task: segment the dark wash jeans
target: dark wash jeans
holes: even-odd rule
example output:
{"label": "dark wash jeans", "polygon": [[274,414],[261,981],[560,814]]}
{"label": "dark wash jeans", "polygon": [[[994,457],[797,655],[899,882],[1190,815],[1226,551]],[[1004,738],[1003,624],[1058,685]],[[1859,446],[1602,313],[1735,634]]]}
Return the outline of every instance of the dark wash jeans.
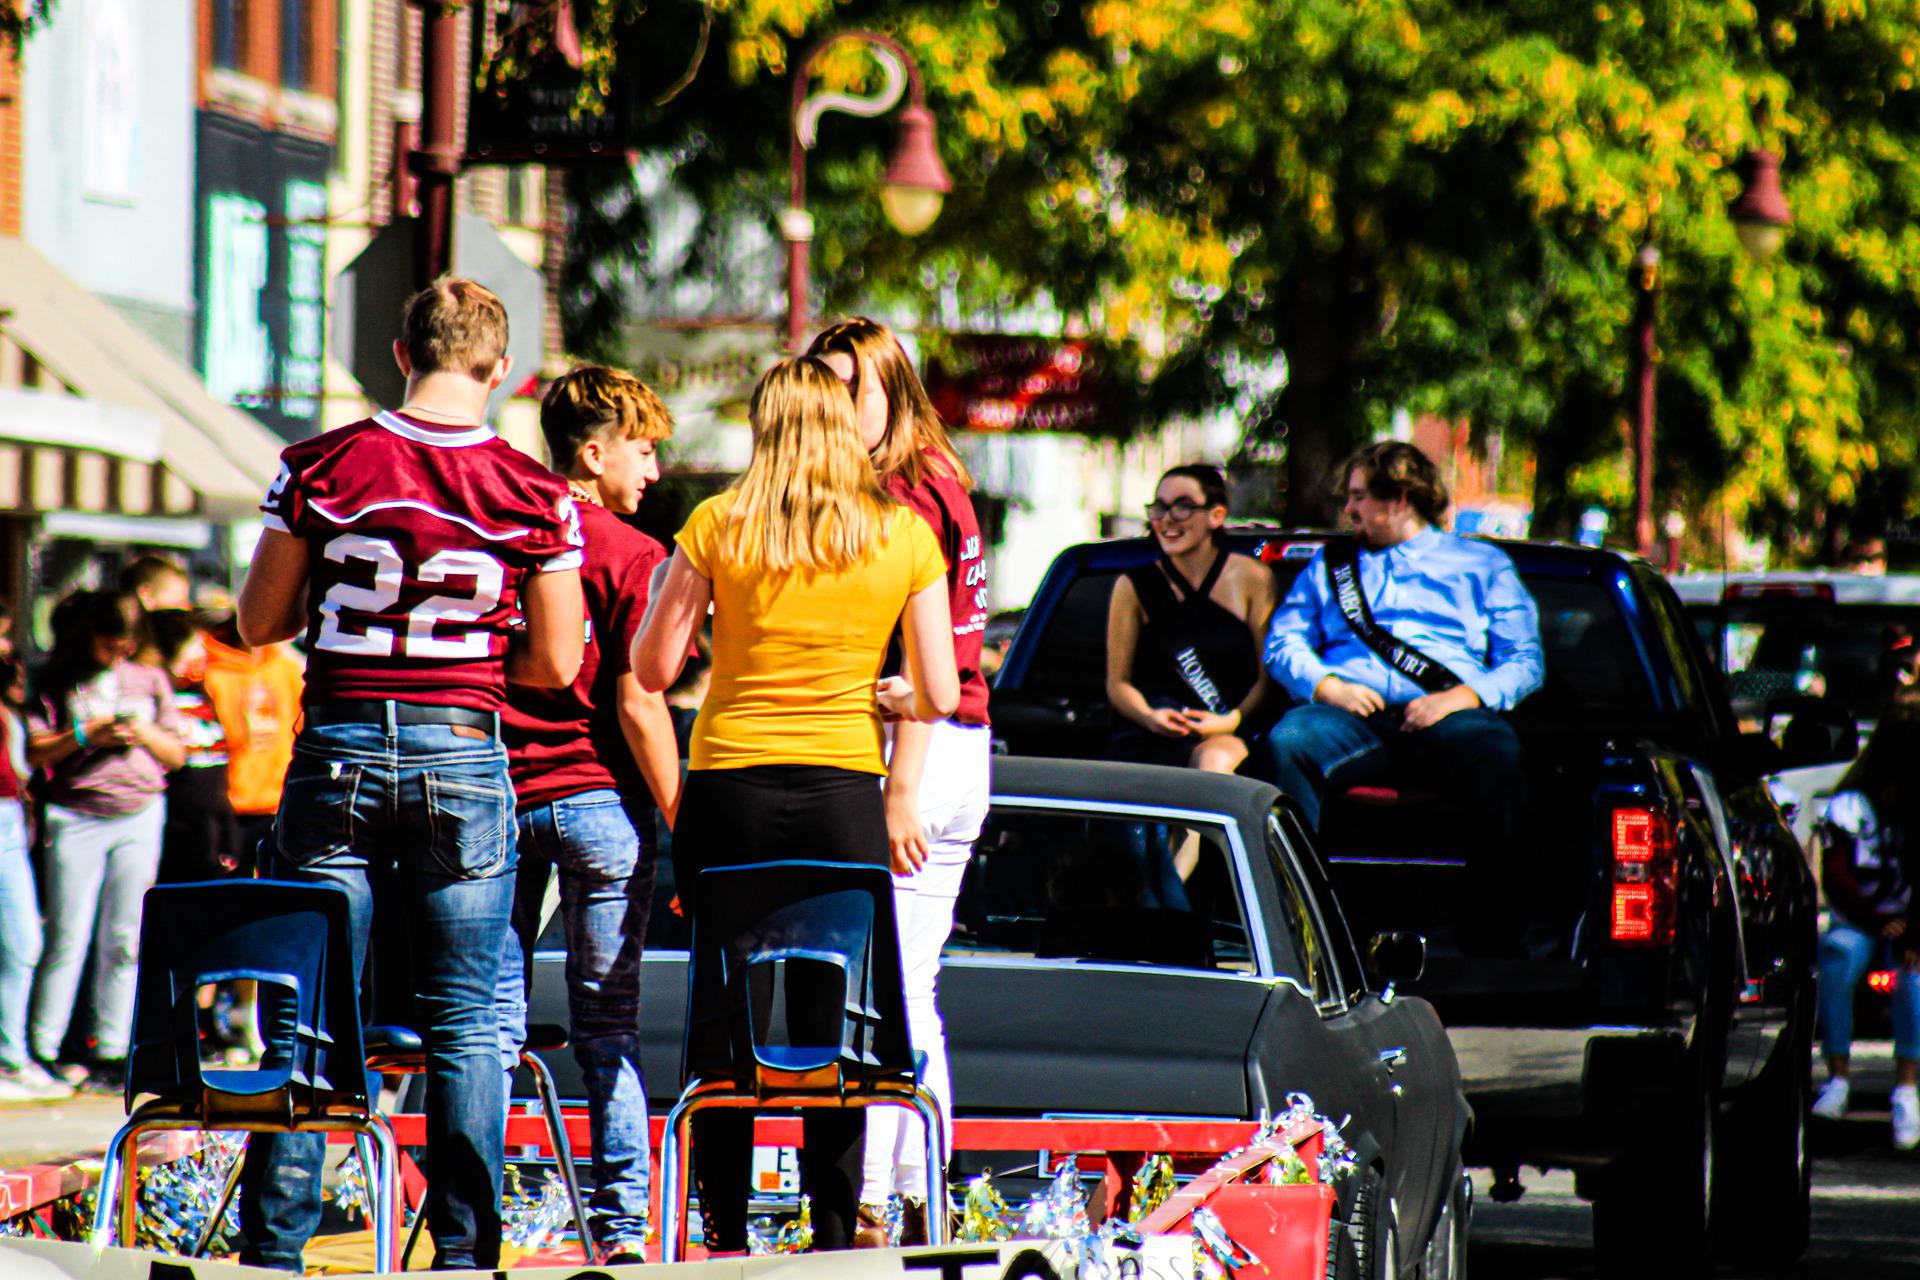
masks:
{"label": "dark wash jeans", "polygon": [[[362,969],[378,883],[382,910],[398,911],[410,941],[413,1011],[426,1046],[426,1138],[431,1167],[424,1210],[436,1248],[435,1267],[492,1268],[499,1260],[505,1097],[499,1057],[495,991],[514,885],[513,797],[501,740],[464,737],[445,725],[308,725],[297,740],[275,825],[269,875],[340,885],[351,897],[355,973]],[[319,1220],[323,1134],[258,1134],[248,1144],[242,1182],[241,1220],[247,1239],[242,1261],[294,1271]],[[262,991],[263,1019],[274,1016]]]}
{"label": "dark wash jeans", "polygon": [[1312,703],[1289,710],[1269,735],[1276,786],[1299,803],[1307,825],[1318,833],[1326,790],[1391,780],[1403,786],[1434,790],[1453,797],[1474,816],[1478,838],[1468,869],[1469,901],[1479,923],[1517,925],[1523,878],[1518,845],[1528,797],[1518,738],[1511,724],[1494,711],[1479,707],[1458,711],[1426,729],[1410,732],[1382,727],[1339,708]]}
{"label": "dark wash jeans", "polygon": [[655,811],[647,800],[624,801],[616,790],[600,789],[562,798],[519,814],[516,903],[502,962],[498,995],[503,1067],[515,1066],[526,1035],[529,966],[549,875],[557,867],[567,950],[565,970],[573,1051],[583,1077],[588,1099],[595,1191],[589,1203],[596,1240],[611,1252],[640,1251],[647,1230],[649,1183],[649,1120],[639,1036],[641,961],[653,897],[655,869],[650,857]]}

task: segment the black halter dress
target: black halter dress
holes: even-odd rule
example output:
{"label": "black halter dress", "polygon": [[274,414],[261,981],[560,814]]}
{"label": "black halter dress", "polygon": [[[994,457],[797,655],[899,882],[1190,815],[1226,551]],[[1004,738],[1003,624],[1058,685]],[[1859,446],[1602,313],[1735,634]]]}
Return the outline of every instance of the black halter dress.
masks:
{"label": "black halter dress", "polygon": [[[1227,563],[1229,553],[1222,548],[1200,584],[1190,584],[1168,558],[1127,571],[1145,616],[1138,635],[1130,678],[1151,707],[1204,710],[1225,715],[1239,705],[1259,679],[1259,655],[1247,623],[1211,598],[1211,593]],[[1185,766],[1198,739],[1158,735],[1116,714],[1108,746],[1109,759]],[[1243,723],[1238,735],[1249,740],[1259,729]]]}

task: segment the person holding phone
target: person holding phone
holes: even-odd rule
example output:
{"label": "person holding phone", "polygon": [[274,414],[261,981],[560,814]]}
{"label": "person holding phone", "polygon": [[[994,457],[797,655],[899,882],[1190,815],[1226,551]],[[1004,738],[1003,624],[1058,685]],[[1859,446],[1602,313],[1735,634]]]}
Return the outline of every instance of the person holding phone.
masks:
{"label": "person holding phone", "polygon": [[[29,1029],[31,1054],[68,1083],[117,1087],[123,1076],[131,1026],[143,894],[155,883],[161,855],[167,774],[184,764],[186,755],[171,684],[165,672],[131,661],[144,629],[135,597],[110,592],[82,592],[63,600],[53,613],[54,647],[29,716],[28,761],[48,774],[45,825],[48,850],[45,946],[35,975]],[[61,1061],[61,1050],[73,1016],[83,970],[92,957],[90,1061]]]}

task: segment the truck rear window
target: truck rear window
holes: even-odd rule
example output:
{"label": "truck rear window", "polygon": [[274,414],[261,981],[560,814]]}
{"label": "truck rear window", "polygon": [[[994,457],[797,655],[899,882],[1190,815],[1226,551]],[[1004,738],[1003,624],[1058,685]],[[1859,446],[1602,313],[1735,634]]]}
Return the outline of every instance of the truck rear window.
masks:
{"label": "truck rear window", "polygon": [[[1538,578],[1525,581],[1538,606],[1548,673],[1547,687],[1521,708],[1522,712],[1556,716],[1586,712],[1640,712],[1653,706],[1646,672],[1610,589],[1603,583],[1581,579]],[[1042,635],[1023,687],[1032,693],[1067,697],[1077,702],[1099,701],[1105,698],[1106,632],[1108,607],[1117,571],[1090,571],[1072,583]],[[1299,565],[1275,565],[1280,590],[1285,593]]]}

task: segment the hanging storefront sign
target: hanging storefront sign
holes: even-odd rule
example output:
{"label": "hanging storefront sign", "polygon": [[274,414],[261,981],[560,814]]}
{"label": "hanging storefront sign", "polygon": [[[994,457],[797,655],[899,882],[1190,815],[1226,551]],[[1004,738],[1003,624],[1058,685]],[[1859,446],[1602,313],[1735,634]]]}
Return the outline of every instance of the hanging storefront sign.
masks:
{"label": "hanging storefront sign", "polygon": [[196,291],[201,300],[196,349],[205,384],[216,398],[245,409],[286,440],[302,439],[318,431],[325,334],[324,224],[329,147],[316,141],[268,131],[223,115],[200,114],[196,174]]}

